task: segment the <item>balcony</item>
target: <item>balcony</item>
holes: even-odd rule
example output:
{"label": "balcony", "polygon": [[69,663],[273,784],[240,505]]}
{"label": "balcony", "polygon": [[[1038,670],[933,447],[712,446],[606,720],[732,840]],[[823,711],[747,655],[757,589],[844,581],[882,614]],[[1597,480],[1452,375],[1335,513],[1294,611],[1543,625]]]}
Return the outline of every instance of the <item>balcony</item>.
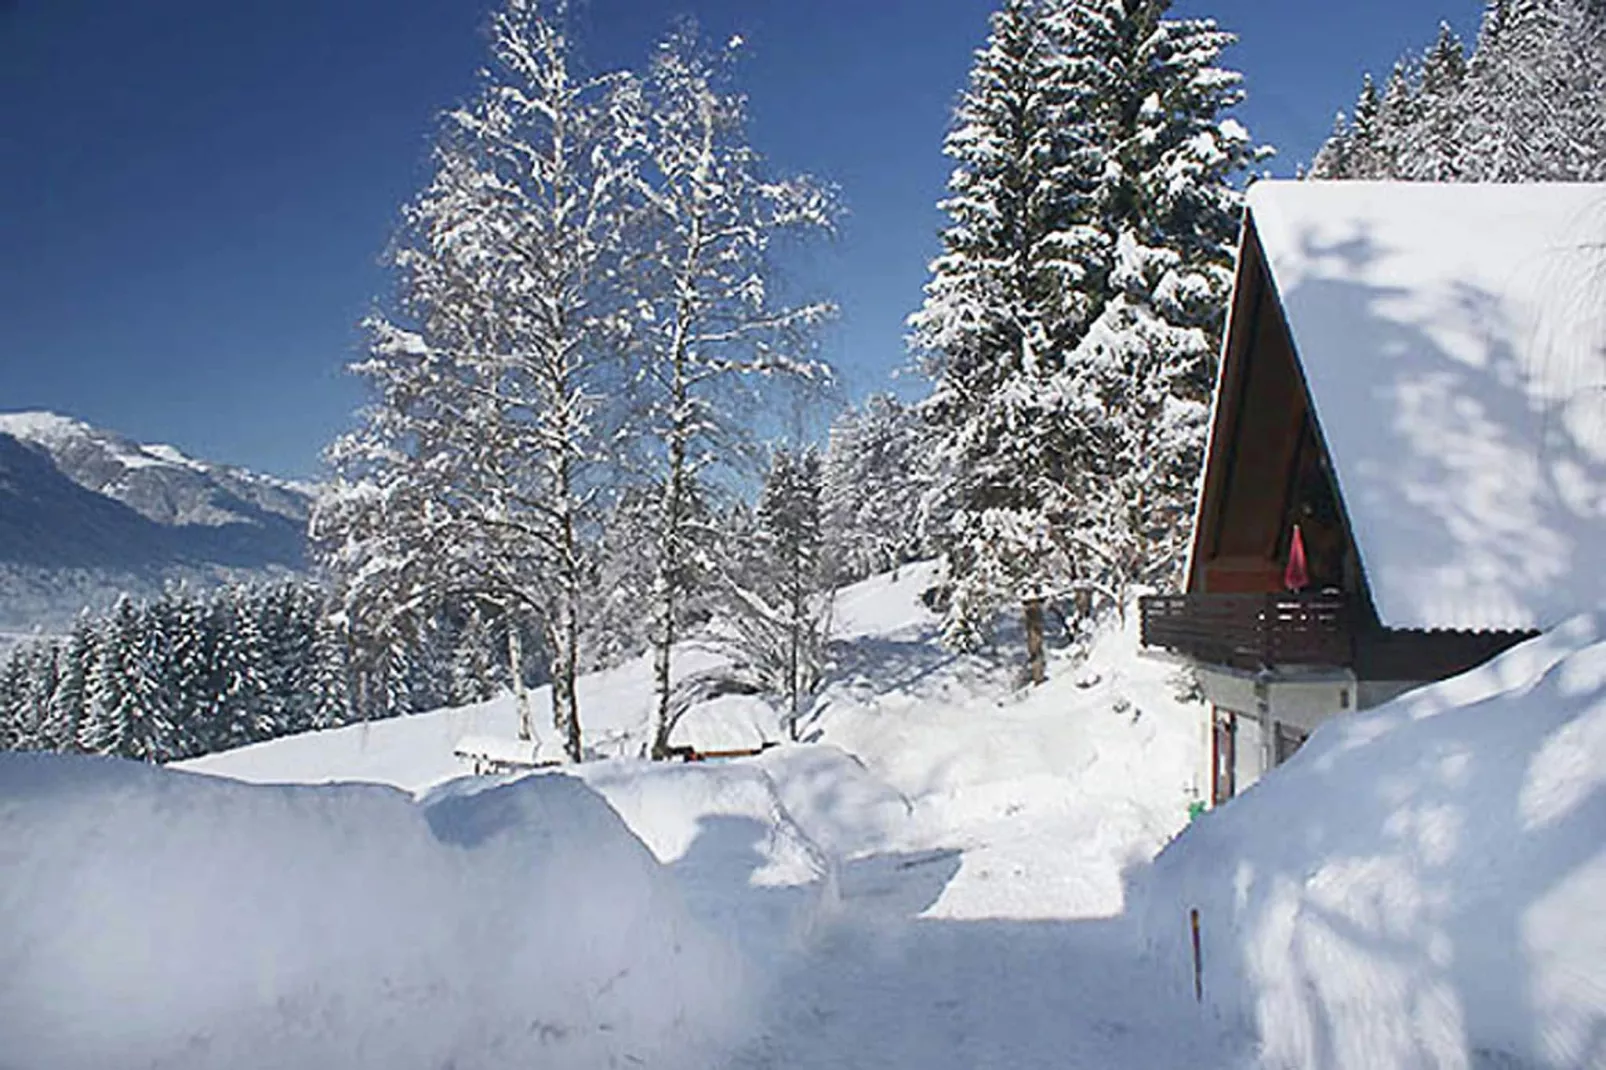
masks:
{"label": "balcony", "polygon": [[1345,598],[1339,594],[1256,593],[1252,594],[1199,594],[1151,596],[1140,599],[1141,639],[1145,647],[1167,649],[1199,662],[1251,671],[1284,666],[1350,667],[1354,664],[1355,648],[1352,620]]}

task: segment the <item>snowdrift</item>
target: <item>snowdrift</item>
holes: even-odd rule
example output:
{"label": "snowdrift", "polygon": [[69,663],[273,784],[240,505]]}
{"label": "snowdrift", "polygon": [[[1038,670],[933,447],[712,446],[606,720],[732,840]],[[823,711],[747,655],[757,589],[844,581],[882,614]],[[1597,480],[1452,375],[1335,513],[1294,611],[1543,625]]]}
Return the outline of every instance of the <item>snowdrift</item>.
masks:
{"label": "snowdrift", "polygon": [[1204,817],[1161,854],[1136,890],[1149,950],[1180,1000],[1194,1000],[1188,910],[1201,913],[1204,1000],[1232,1027],[1245,1026],[1260,1038],[1262,1064],[1269,1067],[1604,1067],[1606,1057],[1606,615],[1579,618],[1464,675],[1363,714],[1328,722],[1293,759],[1229,805]]}
{"label": "snowdrift", "polygon": [[739,955],[690,917],[675,882],[597,793],[573,776],[534,776],[504,784],[471,781],[420,804],[398,789],[369,785],[263,787],[110,759],[0,753],[0,1066],[62,1069],[107,1067],[356,1068],[704,1066],[741,1030],[747,998]]}
{"label": "snowdrift", "polygon": [[808,939],[831,917],[836,901],[835,862],[791,819],[769,775],[753,764],[679,765],[633,761],[581,766],[574,771],[610,803],[635,833],[673,873],[694,916],[729,941],[740,953],[751,993],[758,993],[781,964],[807,946]]}

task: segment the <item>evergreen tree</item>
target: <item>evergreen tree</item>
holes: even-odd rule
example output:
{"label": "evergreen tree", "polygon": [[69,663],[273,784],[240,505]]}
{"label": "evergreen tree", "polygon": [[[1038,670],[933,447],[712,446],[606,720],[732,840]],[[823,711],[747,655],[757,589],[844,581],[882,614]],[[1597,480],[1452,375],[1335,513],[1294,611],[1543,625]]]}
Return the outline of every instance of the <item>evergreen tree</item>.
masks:
{"label": "evergreen tree", "polygon": [[1409,57],[1398,65],[1380,101],[1367,76],[1356,121],[1337,127],[1310,169],[1316,178],[1487,181],[1598,181],[1606,176],[1606,9],[1596,0],[1488,0],[1471,57],[1448,27],[1441,25],[1436,42],[1417,60]]}
{"label": "evergreen tree", "polygon": [[273,726],[266,697],[267,690],[263,662],[264,646],[259,628],[255,597],[247,587],[229,587],[213,605],[209,627],[215,647],[212,721],[215,734],[211,750],[229,749],[272,738]]}
{"label": "evergreen tree", "polygon": [[594,593],[582,633],[582,664],[588,672],[611,667],[651,647],[651,623],[653,611],[653,579],[658,570],[656,554],[661,488],[647,481],[622,486],[604,513],[594,556]]}
{"label": "evergreen tree", "polygon": [[26,649],[14,647],[0,664],[0,750],[24,749],[27,735],[24,725],[25,718],[23,708],[26,689]]}
{"label": "evergreen tree", "polygon": [[341,726],[353,720],[351,681],[345,636],[339,624],[320,612],[314,623],[314,638],[312,648],[313,666],[309,688],[308,705],[312,728],[316,730]]}
{"label": "evergreen tree", "polygon": [[192,591],[170,592],[169,689],[174,717],[174,737],[172,745],[176,756],[188,757],[206,753],[209,748],[207,719],[215,704],[211,690],[216,679],[212,645],[209,641],[206,610],[199,596]]}
{"label": "evergreen tree", "polygon": [[1340,114],[1328,143],[1319,151],[1310,171],[1310,177],[1317,179],[1356,179],[1381,177],[1377,151],[1378,127],[1381,99],[1371,76],[1368,72],[1363,77],[1363,83],[1350,117]]}
{"label": "evergreen tree", "polygon": [[850,582],[928,555],[930,544],[923,531],[924,499],[936,476],[924,426],[918,413],[888,394],[870,396],[862,407],[846,412],[832,423],[822,467],[822,508],[827,567],[834,583]]}
{"label": "evergreen tree", "polygon": [[1049,384],[1096,313],[1103,297],[1107,233],[1097,225],[1090,192],[1101,149],[1090,126],[1088,87],[1060,39],[1067,13],[1060,4],[1008,0],[992,17],[988,44],[978,53],[943,151],[957,162],[942,208],[950,218],[922,309],[911,318],[912,340],[935,387],[922,408],[949,477],[937,486],[938,507],[950,518],[945,530],[936,533],[946,554],[954,587],[944,634],[955,645],[973,646],[986,636],[996,611],[1008,602],[1030,602],[1068,570],[1053,527],[1070,506],[1059,427]]}
{"label": "evergreen tree", "polygon": [[[224,588],[204,597],[174,589],[148,605],[125,597],[99,622],[83,615],[66,639],[20,646],[0,664],[0,744],[11,747],[90,751],[158,762],[176,760],[295,732],[345,723],[352,717],[353,689],[345,634],[325,614],[324,592],[311,584]],[[416,644],[400,656],[406,679],[377,703],[383,708],[403,709],[397,695],[420,702],[419,680],[429,680],[444,693],[451,674],[451,656],[416,650]]]}
{"label": "evergreen tree", "polygon": [[21,712],[19,731],[21,745],[28,749],[52,749],[53,745],[50,736],[50,719],[51,703],[60,679],[60,652],[56,642],[35,642],[28,650],[24,660],[24,686],[20,704]]}
{"label": "evergreen tree", "polygon": [[168,759],[173,735],[172,717],[163,683],[162,653],[153,615],[126,596],[120,598],[105,628],[105,651],[97,678],[99,682],[95,704],[101,708],[104,753],[112,753],[143,761],[158,762]]}
{"label": "evergreen tree", "polygon": [[1429,181],[1454,181],[1460,178],[1462,165],[1458,140],[1468,120],[1462,93],[1467,63],[1463,44],[1447,23],[1441,23],[1437,40],[1422,59],[1417,95],[1417,110],[1412,124],[1398,139],[1399,177]]}
{"label": "evergreen tree", "polygon": [[923,308],[911,322],[936,384],[924,407],[947,469],[933,502],[951,516],[942,535],[952,586],[944,635],[959,646],[985,639],[995,613],[1006,604],[1023,605],[1032,679],[1041,679],[1043,602],[1072,587],[1104,591],[1118,601],[1132,580],[1173,567],[1178,533],[1189,524],[1187,495],[1202,449],[1204,406],[1229,276],[1239,201],[1230,179],[1260,156],[1242,127],[1224,113],[1240,100],[1239,77],[1215,64],[1231,37],[1207,20],[1168,20],[1165,0],[1010,0],[994,17],[992,37],[978,58],[947,149],[960,161],[945,207],[952,220]]}
{"label": "evergreen tree", "polygon": [[86,616],[80,616],[71,633],[62,646],[59,671],[54,692],[51,697],[49,713],[42,729],[45,745],[53,750],[70,751],[78,749],[78,728],[85,714],[88,686],[94,672],[94,654],[93,635]]}
{"label": "evergreen tree", "polygon": [[95,670],[89,685],[86,715],[79,724],[78,745],[86,754],[122,754],[129,726],[126,719],[128,707],[123,694],[128,662],[133,655],[127,646],[133,629],[117,627],[118,620],[128,621],[132,611],[128,597],[124,594],[118,600],[110,618],[99,625],[95,635]]}
{"label": "evergreen tree", "polygon": [[1071,37],[1083,76],[1097,85],[1096,126],[1109,149],[1094,198],[1113,253],[1105,303],[1058,379],[1069,439],[1070,480],[1079,492],[1061,531],[1074,549],[1077,585],[1107,594],[1121,611],[1133,582],[1169,582],[1181,563],[1204,446],[1224,309],[1230,287],[1241,200],[1231,180],[1265,155],[1226,112],[1242,98],[1239,76],[1218,66],[1219,52],[1234,40],[1208,20],[1168,20],[1162,0],[1124,0],[1072,21],[1082,32]]}
{"label": "evergreen tree", "polygon": [[781,693],[787,705],[790,738],[796,740],[804,700],[813,693],[821,680],[828,616],[815,609],[821,586],[823,537],[821,512],[822,468],[820,456],[812,447],[799,452],[783,449],[775,450],[758,508],[758,519],[777,607],[784,615],[784,673]]}
{"label": "evergreen tree", "polygon": [[463,705],[485,701],[493,697],[495,690],[493,657],[490,645],[490,637],[483,615],[478,606],[472,606],[468,612],[467,619],[457,635],[450,666],[451,678],[451,704]]}

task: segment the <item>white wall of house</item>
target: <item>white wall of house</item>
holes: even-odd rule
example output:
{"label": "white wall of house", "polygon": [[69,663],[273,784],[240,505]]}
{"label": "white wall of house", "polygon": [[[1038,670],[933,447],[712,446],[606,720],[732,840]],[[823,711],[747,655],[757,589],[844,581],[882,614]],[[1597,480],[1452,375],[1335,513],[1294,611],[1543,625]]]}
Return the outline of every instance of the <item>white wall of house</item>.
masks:
{"label": "white wall of house", "polygon": [[[1277,763],[1279,725],[1287,732],[1303,738],[1329,718],[1352,711],[1367,697],[1350,670],[1331,670],[1272,674],[1246,672],[1212,666],[1198,666],[1196,672],[1205,696],[1215,709],[1237,715],[1234,768],[1235,790],[1240,793]],[[1213,719],[1209,715],[1205,720],[1206,741]]]}

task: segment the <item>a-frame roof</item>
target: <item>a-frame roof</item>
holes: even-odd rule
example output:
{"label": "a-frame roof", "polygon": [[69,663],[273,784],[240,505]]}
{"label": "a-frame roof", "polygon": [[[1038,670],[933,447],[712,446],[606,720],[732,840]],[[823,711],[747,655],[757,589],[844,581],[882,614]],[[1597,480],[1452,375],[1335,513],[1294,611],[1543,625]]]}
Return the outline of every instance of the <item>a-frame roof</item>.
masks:
{"label": "a-frame roof", "polygon": [[1262,181],[1249,190],[1248,205],[1332,464],[1380,622],[1390,628],[1521,629],[1547,627],[1579,611],[1606,605],[1606,184],[1486,185]]}

